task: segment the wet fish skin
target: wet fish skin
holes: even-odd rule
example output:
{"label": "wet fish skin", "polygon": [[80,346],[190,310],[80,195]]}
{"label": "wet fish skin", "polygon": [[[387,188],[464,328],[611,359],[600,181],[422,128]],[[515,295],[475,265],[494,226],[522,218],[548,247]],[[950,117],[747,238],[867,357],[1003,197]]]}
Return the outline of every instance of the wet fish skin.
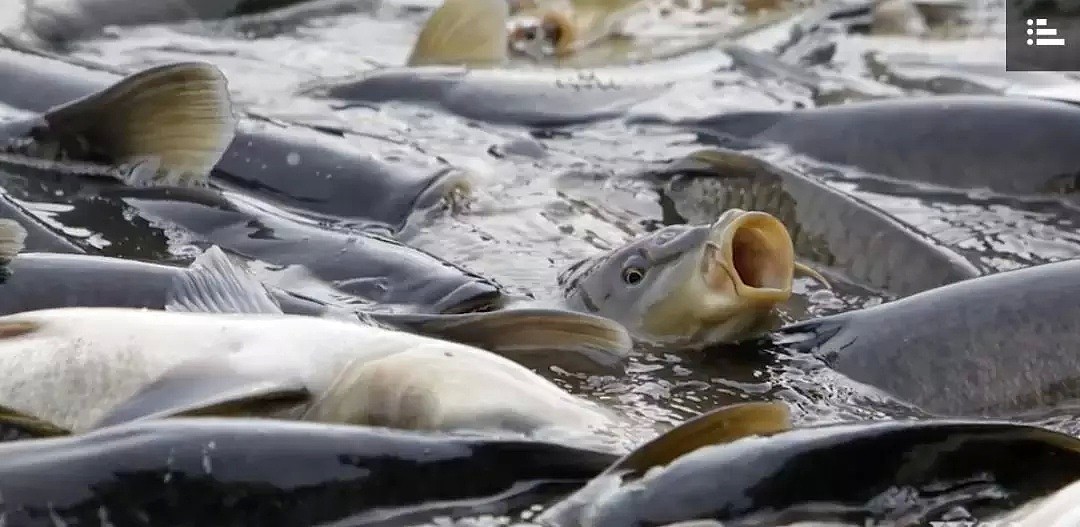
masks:
{"label": "wet fish skin", "polygon": [[[221,246],[247,257],[278,265],[302,265],[314,275],[346,294],[389,307],[409,308],[424,306],[436,312],[454,312],[497,306],[504,300],[501,286],[487,278],[388,237],[364,232],[344,232],[290,220],[259,208],[257,203],[235,194],[195,189],[118,189],[108,194],[114,207],[122,203],[135,208],[142,216],[164,220],[192,233],[203,241]],[[107,206],[103,200],[95,200],[94,205]]]}
{"label": "wet fish skin", "polygon": [[1013,506],[1011,501],[1040,496],[1065,486],[1080,475],[1080,439],[1046,429],[1004,422],[933,420],[848,423],[802,428],[765,437],[751,437],[720,445],[701,448],[646,476],[615,479],[606,490],[599,490],[588,513],[573,517],[542,517],[544,525],[563,527],[653,527],[691,519],[737,520],[756,512],[785,512],[786,520],[848,517],[858,525],[872,513],[857,509],[894,486],[928,487],[951,483],[993,482],[1011,491],[1003,506]]}
{"label": "wet fish skin", "polygon": [[3,269],[3,278],[0,282],[0,316],[26,311],[79,305],[89,307],[105,306],[163,309],[174,276],[185,271],[183,267],[165,265],[126,259],[77,254],[22,253]]}
{"label": "wet fish skin", "polygon": [[[48,227],[34,217],[15,219],[32,232],[27,239],[27,252],[53,249],[33,246],[35,228],[49,234],[49,240],[69,245],[79,252],[147,261],[175,260],[171,243],[202,243],[218,245],[243,257],[281,266],[303,265],[310,273],[351,298],[344,301],[358,304],[377,303],[388,309],[428,312],[461,312],[500,306],[504,300],[503,288],[494,281],[384,235],[364,231],[327,228],[289,216],[245,195],[204,188],[133,188],[100,183],[97,179],[43,178],[33,174],[21,179],[19,199],[64,205],[69,210],[54,213],[51,218],[67,228],[85,229],[109,244],[102,247]],[[0,171],[0,183],[12,189],[23,170]],[[145,302],[157,304],[160,294],[152,292]],[[0,199],[0,216],[5,216],[4,201]],[[116,294],[106,294],[104,298],[116,299]]]}
{"label": "wet fish skin", "polygon": [[[208,414],[272,416],[309,421],[379,425],[405,429],[517,431],[526,434],[566,433],[583,439],[613,424],[616,418],[605,407],[571,395],[519,363],[475,347],[348,321],[277,313],[229,314],[76,307],[18,313],[0,320],[6,332],[0,359],[9,374],[2,379],[3,400],[9,409],[75,433],[138,419],[151,419],[192,412]],[[476,385],[476,390],[462,392],[461,385]]]}
{"label": "wet fish skin", "polygon": [[634,106],[660,96],[669,90],[672,84],[667,81],[644,81],[630,70],[506,70],[469,69],[453,66],[425,66],[413,68],[382,68],[344,79],[338,79],[305,87],[300,94],[311,97],[335,99],[356,104],[365,104],[395,101],[423,104],[467,118],[498,124],[556,127],[621,118]]}
{"label": "wet fish skin", "polygon": [[746,153],[719,149],[697,152],[646,174],[659,180],[668,223],[709,221],[727,209],[761,210],[777,217],[787,226],[798,256],[842,271],[855,281],[895,295],[906,296],[947,284],[980,276],[981,272],[965,259],[867,203],[829,187],[801,171],[780,167]]}
{"label": "wet fish skin", "polygon": [[786,350],[812,352],[837,371],[857,381],[873,386],[932,413],[953,416],[1009,415],[1048,407],[1080,398],[1080,353],[1080,303],[1080,260],[1069,260],[1003,272],[960,282],[873,307],[793,324],[773,334]]}
{"label": "wet fish skin", "polygon": [[26,25],[23,29],[39,41],[55,47],[62,47],[72,41],[97,36],[106,28],[112,26],[132,26],[193,20],[210,20],[239,15],[252,14],[301,3],[305,0],[161,0],[139,1],[117,0],[31,0],[32,8],[24,18]]}
{"label": "wet fish skin", "polygon": [[1080,167],[1080,155],[1073,146],[1080,141],[1080,108],[1067,103],[1023,97],[946,95],[931,97],[900,97],[789,111],[736,112],[680,122],[675,124],[717,136],[736,138],[764,145],[783,144],[795,151],[827,163],[854,166],[868,172],[906,181],[916,181],[957,188],[987,188],[1001,193],[1024,194],[1073,192]]}
{"label": "wet fish skin", "polygon": [[419,524],[449,510],[480,513],[520,509],[574,489],[600,472],[617,458],[612,454],[542,442],[428,435],[368,427],[338,426],[251,419],[176,418],[114,427],[89,434],[52,440],[26,440],[0,444],[0,492],[4,497],[3,511],[10,526],[53,526],[55,517],[69,524],[92,525],[107,519],[117,526],[148,522],[156,526],[233,525],[301,526],[349,518],[349,525],[400,525],[407,519]]}
{"label": "wet fish skin", "polygon": [[[395,231],[402,229],[416,208],[429,206],[453,191],[464,188],[463,174],[443,169],[429,171],[382,162],[339,137],[302,126],[271,122],[266,119],[247,116],[238,121],[235,138],[210,174],[212,184],[243,191],[280,204],[312,213],[351,219],[363,225]],[[0,76],[11,80],[0,86],[0,103],[17,109],[38,112],[96,91],[120,78],[119,74],[93,64],[73,64],[44,52],[29,53],[0,48]]]}
{"label": "wet fish skin", "polygon": [[[0,270],[0,316],[29,311],[66,307],[120,307],[164,310],[169,303],[169,293],[177,279],[189,271],[188,267],[85,254],[69,254],[49,252],[23,252]],[[329,309],[326,304],[274,288],[271,293],[285,313],[321,316]]]}

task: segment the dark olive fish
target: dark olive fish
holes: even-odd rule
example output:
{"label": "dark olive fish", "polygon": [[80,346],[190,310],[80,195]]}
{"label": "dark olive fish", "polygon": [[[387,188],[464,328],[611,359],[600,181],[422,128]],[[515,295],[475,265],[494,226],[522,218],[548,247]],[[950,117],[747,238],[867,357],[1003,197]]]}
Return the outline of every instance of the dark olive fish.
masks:
{"label": "dark olive fish", "polygon": [[998,273],[953,284],[874,307],[816,319],[788,326],[774,334],[774,339],[786,350],[813,352],[833,368],[859,382],[871,385],[932,413],[961,416],[1009,414],[1046,408],[1080,396],[1080,260],[1069,260]]}
{"label": "dark olive fish", "polygon": [[965,259],[871,205],[827,186],[803,171],[780,167],[745,153],[721,149],[709,149],[695,152],[664,167],[647,172],[648,176],[659,179],[661,183],[662,202],[669,216],[665,221],[697,223],[709,221],[728,209],[758,210],[774,215],[786,226],[799,256],[841,271],[856,282],[897,295],[904,296],[981,275],[980,271]]}
{"label": "dark olive fish", "polygon": [[[72,205],[70,211],[53,213],[54,220],[68,227],[85,228],[114,244],[101,251],[79,239],[80,246],[95,253],[154,261],[170,258],[169,243],[177,238],[217,245],[242,256],[280,266],[303,266],[309,273],[349,298],[347,302],[380,304],[388,309],[412,310],[421,305],[434,313],[467,311],[500,307],[505,300],[500,286],[493,281],[423,251],[405,245],[389,237],[363,231],[337,230],[290,216],[242,194],[199,188],[132,188],[109,185],[94,185],[95,181],[48,180],[33,177],[20,190],[19,199]],[[0,171],[0,184],[12,187],[13,173]]]}
{"label": "dark olive fish", "polygon": [[0,410],[0,433],[24,439],[0,445],[0,513],[11,525],[53,525],[57,522],[172,525],[268,525],[277,526],[342,525],[414,525],[444,515],[511,514],[571,493],[605,470],[639,469],[667,462],[703,446],[791,428],[788,408],[776,403],[744,403],[721,408],[662,433],[620,459],[612,453],[534,441],[423,434],[368,427],[302,423],[263,419],[174,417],[117,425],[72,437],[57,437],[57,431]]}
{"label": "dark olive fish", "polygon": [[895,487],[911,487],[929,497],[951,488],[999,486],[1009,494],[988,505],[986,495],[975,497],[969,507],[997,506],[999,510],[1058,490],[1080,477],[1080,439],[1046,429],[1003,422],[938,420],[849,423],[797,429],[763,437],[747,437],[728,443],[700,448],[650,472],[634,469],[609,469],[581,491],[540,515],[539,524],[562,527],[631,527],[660,526],[686,520],[715,519],[726,525],[746,525],[740,522],[753,518],[755,525],[783,525],[792,520],[843,520],[860,525],[877,517],[869,502]]}
{"label": "dark olive fish", "polygon": [[[402,228],[415,210],[431,205],[466,184],[462,173],[448,168],[431,171],[380,161],[354,146],[345,138],[301,126],[289,125],[249,116],[239,120],[234,139],[213,169],[210,180],[213,185],[240,191],[309,213],[349,219],[362,227],[368,225],[395,231]],[[0,88],[0,104],[35,112],[44,111],[57,104],[84,96],[116,82],[118,75],[94,64],[74,64],[47,53],[0,49],[0,76],[6,80]]]}
{"label": "dark olive fish", "polygon": [[1080,174],[1080,153],[1072,146],[1080,142],[1080,107],[1061,102],[1015,97],[949,95],[945,96],[885,99],[791,111],[734,112],[676,123],[680,126],[704,132],[704,141],[734,138],[763,145],[783,144],[795,151],[825,162],[856,167],[868,172],[907,181],[915,181],[956,188],[985,188],[1002,193],[1025,194],[1073,192]]}
{"label": "dark olive fish", "polygon": [[0,514],[9,525],[152,525],[160,527],[201,525],[230,526],[256,525],[300,527],[347,519],[348,525],[403,525],[454,512],[503,514],[574,490],[617,459],[613,454],[541,442],[429,435],[377,428],[300,423],[263,419],[178,418],[150,421],[109,428],[76,437],[26,440],[0,444]]}

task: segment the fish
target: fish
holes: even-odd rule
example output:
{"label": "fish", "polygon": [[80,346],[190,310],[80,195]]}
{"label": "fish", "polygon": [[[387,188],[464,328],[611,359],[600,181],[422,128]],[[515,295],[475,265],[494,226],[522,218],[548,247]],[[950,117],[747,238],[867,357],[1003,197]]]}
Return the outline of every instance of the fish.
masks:
{"label": "fish", "polygon": [[58,49],[65,49],[74,41],[101,36],[107,28],[181,22],[191,20],[213,20],[265,12],[304,3],[305,0],[155,0],[143,2],[131,2],[120,0],[24,0],[25,5],[19,28],[6,31],[7,35],[37,45],[43,45]]}
{"label": "fish", "polygon": [[54,525],[57,520],[72,525],[148,523],[159,527],[189,525],[324,525],[328,522],[348,521],[350,525],[398,525],[411,520],[417,523],[461,510],[500,512],[526,509],[533,503],[571,492],[619,458],[613,453],[538,441],[442,435],[369,427],[293,422],[269,419],[192,417],[142,421],[73,436],[15,441],[0,444],[0,492],[6,497],[1,509],[8,523],[21,526]]}
{"label": "fish", "polygon": [[1002,272],[954,283],[880,305],[791,324],[766,336],[781,356],[815,356],[826,366],[860,383],[915,406],[932,415],[955,417],[1016,416],[1074,402],[1080,394],[1076,389],[1080,360],[1076,352],[1080,330],[1080,309],[1075,300],[1080,291],[1080,260],[1066,260]]}
{"label": "fish", "polygon": [[666,119],[655,116],[636,116],[627,120],[636,124],[661,123],[700,133],[704,142],[731,141],[760,146],[781,145],[821,162],[857,168],[868,173],[895,180],[922,183],[962,190],[975,189],[1013,195],[1066,195],[1074,200],[1080,156],[1071,146],[1080,140],[1080,107],[1063,102],[1026,97],[1008,97],[981,95],[943,95],[932,97],[899,97],[788,111],[739,111],[687,119]]}
{"label": "fish", "polygon": [[729,209],[758,210],[772,215],[785,225],[794,245],[795,254],[816,264],[837,270],[856,282],[885,293],[903,297],[986,274],[962,256],[869,203],[835,189],[815,178],[811,172],[794,166],[779,166],[747,151],[717,147],[697,150],[659,167],[644,170],[638,175],[657,182],[667,223],[704,222]]}
{"label": "fish", "polygon": [[244,418],[182,417],[126,423],[75,436],[28,439],[0,444],[0,491],[5,497],[3,508],[7,521],[21,526],[54,525],[54,521],[84,524],[106,520],[119,526],[138,521],[164,527],[186,525],[415,525],[442,516],[514,513],[566,495],[615,464],[627,466],[663,461],[700,446],[790,427],[787,409],[774,403],[746,403],[722,408],[668,431],[621,457],[612,452],[532,440],[423,433],[378,428]]}
{"label": "fish", "polygon": [[[343,221],[360,228],[396,233],[405,228],[418,210],[444,203],[444,198],[469,195],[472,178],[468,171],[445,164],[432,170],[412,166],[415,160],[398,163],[379,160],[338,134],[260,116],[237,108],[238,119],[233,119],[234,137],[213,165],[207,183],[214,188],[243,192],[290,210],[334,221]],[[0,76],[8,80],[0,89],[0,104],[32,112],[43,112],[54,106],[98,91],[115,82],[123,73],[100,64],[63,57],[42,50],[0,48]]]}
{"label": "fish", "polygon": [[[329,423],[360,424],[426,431],[487,431],[600,439],[600,432],[618,422],[605,406],[571,395],[519,363],[479,348],[352,321],[284,314],[267,308],[257,313],[184,312],[112,308],[73,307],[26,312],[0,317],[0,363],[8,373],[0,383],[0,400],[9,413],[32,417],[75,434],[130,421],[185,415],[258,416]],[[265,307],[267,302],[229,296],[227,290],[202,291],[194,281],[187,290],[194,300],[177,304]]]}
{"label": "fish", "polygon": [[[214,244],[194,259],[188,267],[85,254],[27,253],[19,249],[27,234],[18,222],[0,218],[0,315],[67,307],[103,307],[231,313],[274,312],[330,318],[377,325],[475,346],[522,361],[534,356],[570,371],[611,373],[620,371],[631,342],[624,328],[607,318],[566,310],[525,305],[491,311],[469,311],[485,307],[477,302],[490,301],[492,296],[479,277],[471,283],[466,276],[446,275],[466,279],[457,289],[438,293],[444,302],[421,305],[381,305],[377,301],[356,305],[341,305],[257,281],[237,255],[231,255]],[[175,294],[192,287],[216,300],[263,299],[254,303],[188,302],[192,297]],[[407,293],[382,297],[384,301],[402,302],[423,300],[423,293],[409,300]],[[395,245],[397,262],[408,262],[411,252],[403,246]],[[244,295],[244,288],[265,293]],[[435,278],[431,273],[421,275],[426,281]],[[420,260],[419,273],[428,261]],[[420,281],[415,289],[427,285]]]}
{"label": "fish", "polygon": [[[676,522],[714,520],[726,525],[785,525],[790,521],[842,520],[859,526],[879,518],[868,504],[877,498],[875,509],[890,506],[878,497],[897,487],[927,493],[930,498],[957,486],[995,485],[1007,492],[1007,497],[996,495],[998,507],[1011,507],[1014,503],[1056,491],[1073,481],[1080,472],[1080,439],[1044,428],[1000,421],[931,419],[911,421],[846,422],[796,428],[749,436],[692,450],[667,463],[620,468],[615,464],[576,493],[544,510],[533,522],[546,527],[590,527],[668,525]],[[979,506],[994,498],[978,496]],[[906,500],[893,500],[893,507],[902,506]]]}
{"label": "fish", "polygon": [[566,304],[573,309],[602,315],[621,323],[637,338],[649,343],[705,346],[721,342],[731,342],[764,332],[773,321],[774,307],[789,300],[796,267],[791,239],[783,223],[766,212],[729,209],[709,225],[672,225],[657,230],[610,251],[582,259],[564,269],[557,278]]}

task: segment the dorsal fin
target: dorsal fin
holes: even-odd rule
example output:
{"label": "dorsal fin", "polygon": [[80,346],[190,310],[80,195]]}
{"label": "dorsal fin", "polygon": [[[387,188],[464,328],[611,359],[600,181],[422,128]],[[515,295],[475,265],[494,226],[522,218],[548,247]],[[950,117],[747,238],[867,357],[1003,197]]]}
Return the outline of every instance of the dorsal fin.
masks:
{"label": "dorsal fin", "polygon": [[196,259],[186,272],[176,278],[171,289],[168,293],[165,310],[213,313],[281,314],[282,310],[274,297],[248,270],[239,268],[219,246],[212,246]]}
{"label": "dorsal fin", "polygon": [[788,430],[792,427],[790,412],[785,404],[778,402],[750,402],[726,406],[689,420],[664,433],[634,450],[608,468],[604,473],[628,472],[632,475],[641,475],[651,467],[666,465],[681,456],[706,446],[734,441],[748,436],[769,435]]}

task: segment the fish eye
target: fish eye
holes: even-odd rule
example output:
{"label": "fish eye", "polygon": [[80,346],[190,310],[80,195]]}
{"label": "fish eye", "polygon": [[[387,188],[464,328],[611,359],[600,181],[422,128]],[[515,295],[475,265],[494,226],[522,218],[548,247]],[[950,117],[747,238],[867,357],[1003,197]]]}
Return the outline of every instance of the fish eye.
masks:
{"label": "fish eye", "polygon": [[630,285],[635,285],[641,282],[645,276],[645,270],[638,267],[630,267],[623,269],[622,278],[624,282]]}

